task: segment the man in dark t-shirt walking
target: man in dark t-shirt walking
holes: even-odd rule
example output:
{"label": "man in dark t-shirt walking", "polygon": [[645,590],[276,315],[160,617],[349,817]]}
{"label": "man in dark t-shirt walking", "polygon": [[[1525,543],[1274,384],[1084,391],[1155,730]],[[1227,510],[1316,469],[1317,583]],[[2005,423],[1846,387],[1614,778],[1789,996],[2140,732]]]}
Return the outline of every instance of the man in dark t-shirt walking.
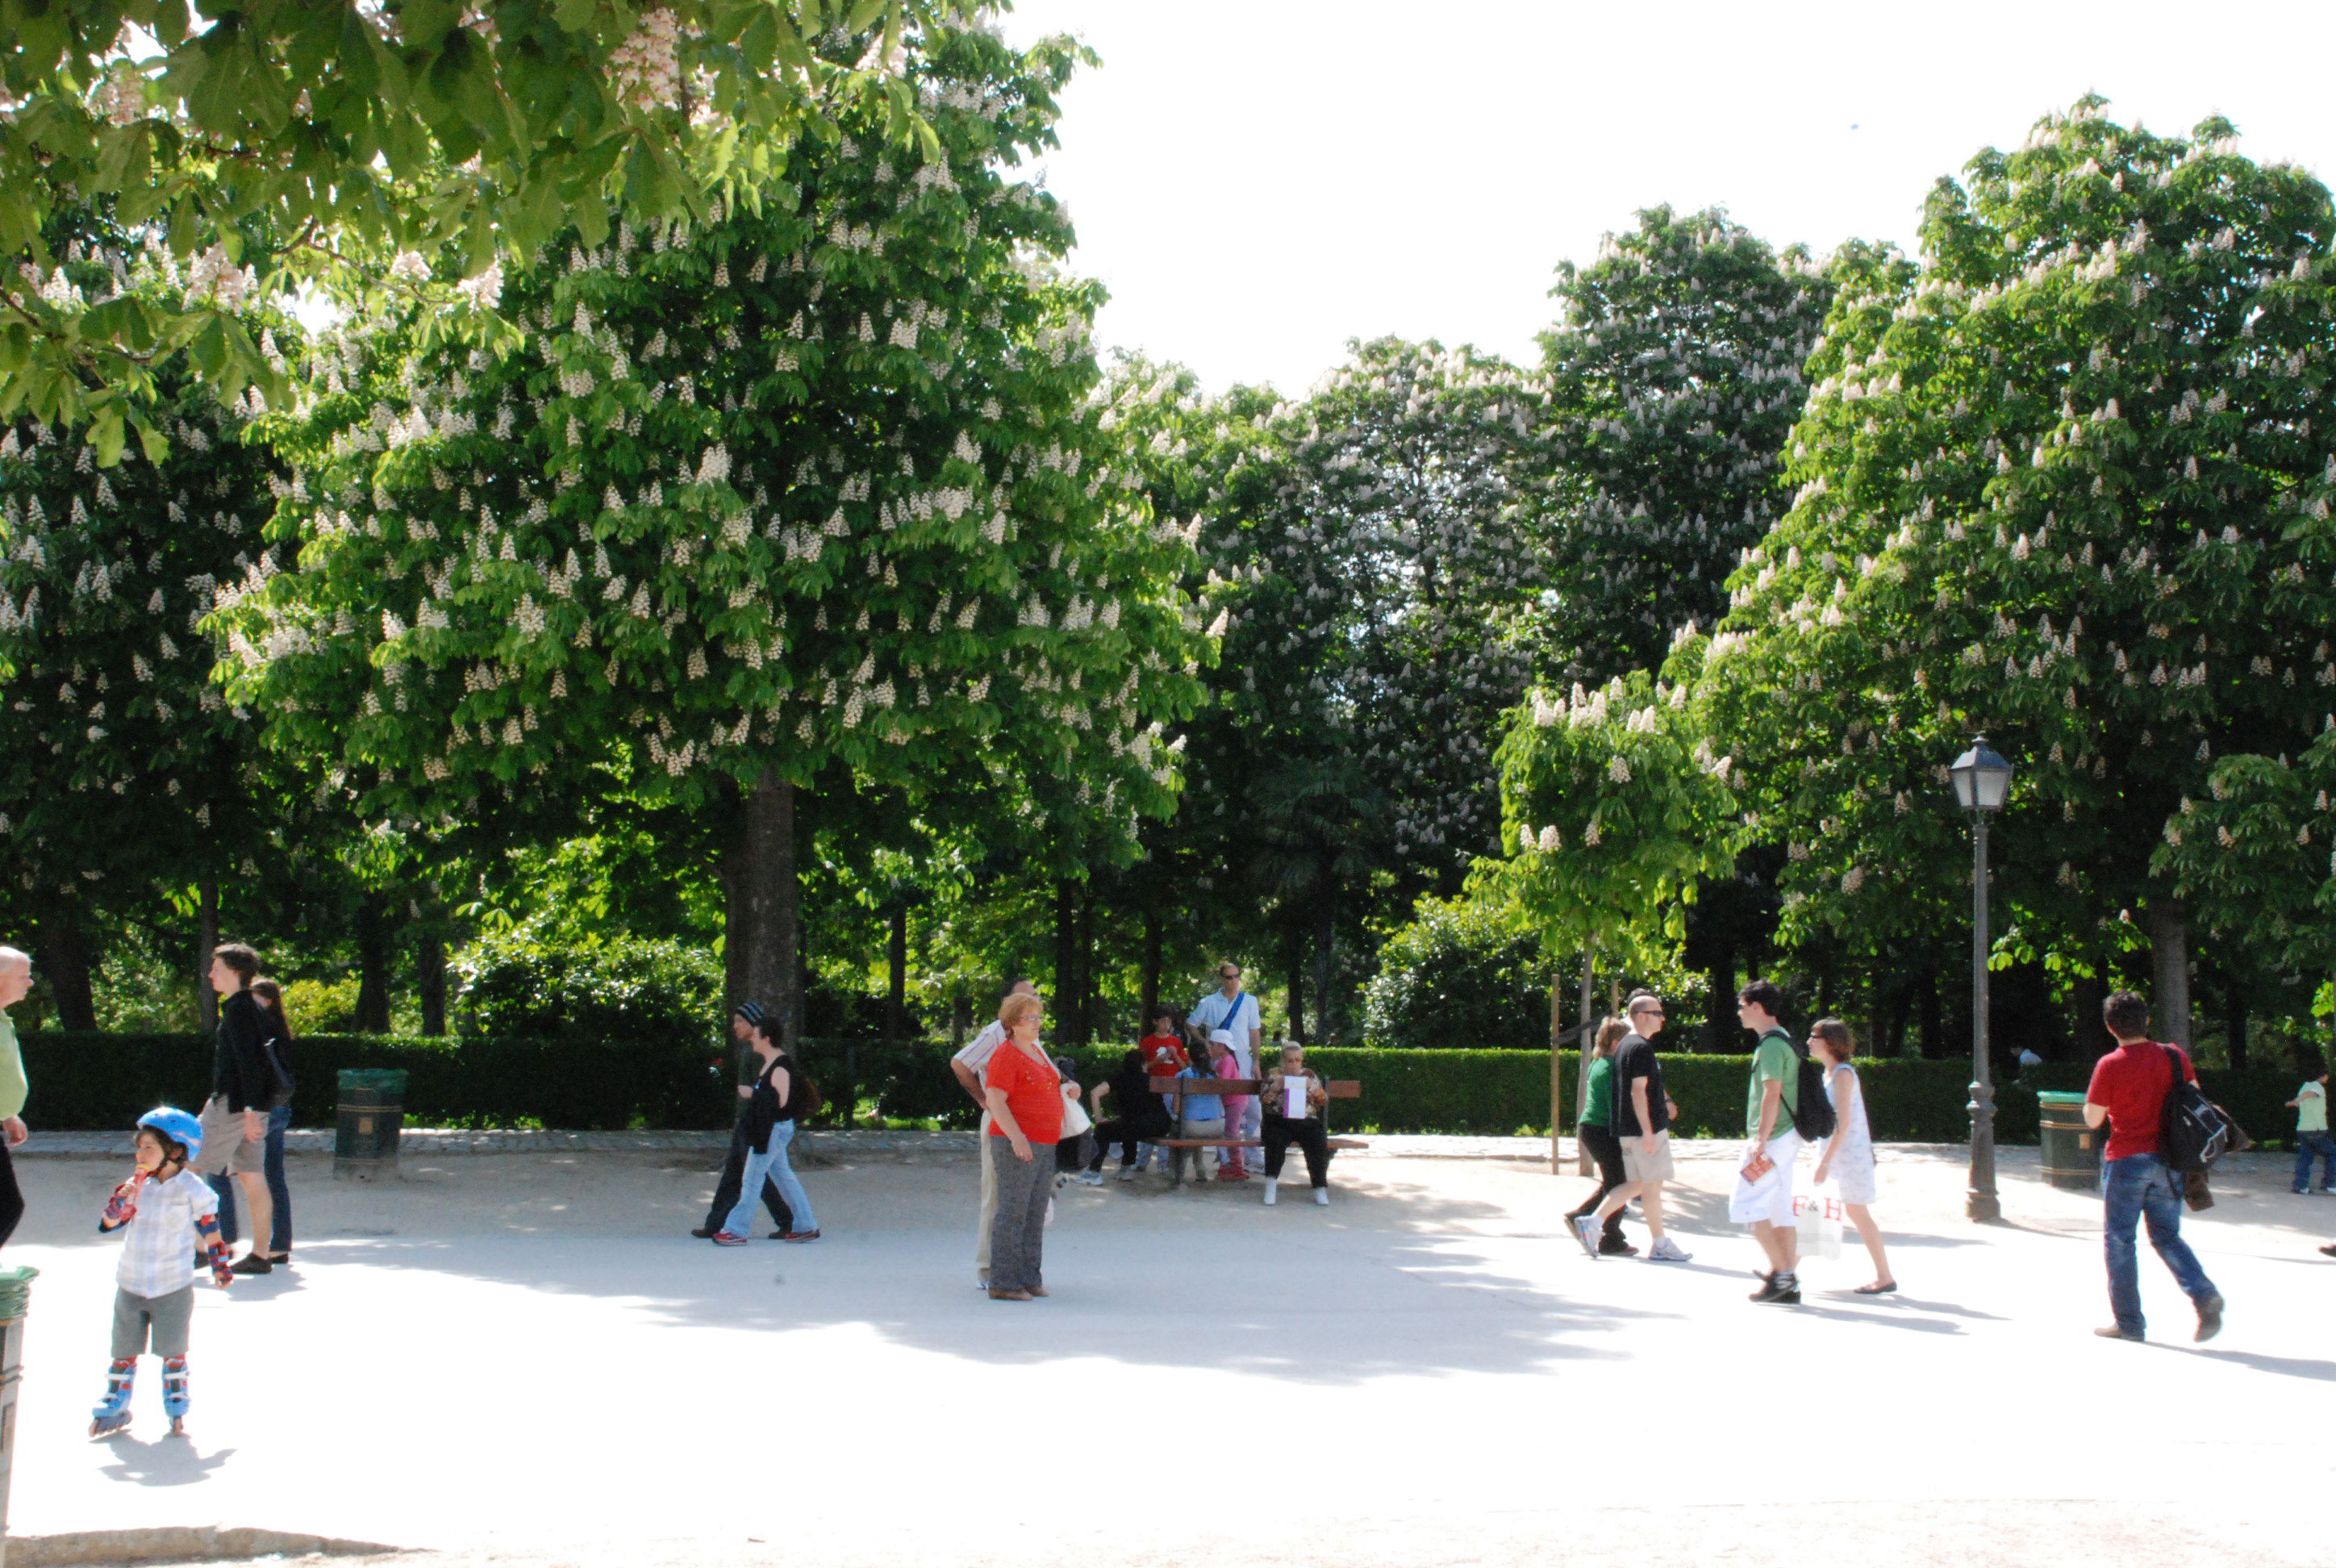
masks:
{"label": "man in dark t-shirt walking", "polygon": [[1665,1019],[1664,1005],[1659,998],[1643,990],[1632,994],[1626,1009],[1631,1030],[1616,1047],[1612,1077],[1612,1127],[1621,1144],[1625,1182],[1610,1193],[1597,1211],[1572,1222],[1578,1240],[1593,1260],[1599,1255],[1600,1232],[1607,1218],[1638,1195],[1651,1240],[1648,1259],[1652,1261],[1687,1261],[1691,1257],[1665,1234],[1661,1199],[1662,1184],[1676,1174],[1669,1146],[1669,1128],[1677,1109],[1664,1090],[1660,1066],[1650,1037],[1661,1031]]}
{"label": "man in dark t-shirt walking", "polygon": [[2175,1087],[2176,1070],[2195,1084],[2196,1074],[2185,1052],[2147,1038],[2148,1004],[2136,993],[2120,991],[2104,1003],[2103,1018],[2117,1047],[2096,1064],[2082,1112],[2088,1126],[2111,1128],[2103,1154],[2106,1261],[2115,1323],[2094,1330],[2099,1337],[2139,1341],[2145,1338],[2137,1274],[2136,1223],[2146,1219],[2151,1244],[2196,1308],[2195,1341],[2210,1340],[2220,1331],[2224,1301],[2178,1232],[2183,1203],[2182,1179],[2160,1156],[2159,1134],[2166,1099]]}

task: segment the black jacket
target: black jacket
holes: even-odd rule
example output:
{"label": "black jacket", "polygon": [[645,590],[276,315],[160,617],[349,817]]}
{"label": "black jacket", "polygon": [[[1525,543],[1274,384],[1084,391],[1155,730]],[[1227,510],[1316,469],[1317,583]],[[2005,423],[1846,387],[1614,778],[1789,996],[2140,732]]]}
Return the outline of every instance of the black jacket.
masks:
{"label": "black jacket", "polygon": [[222,998],[215,1049],[211,1096],[224,1099],[228,1109],[234,1112],[272,1109],[278,1093],[276,1075],[268,1058],[267,1044],[273,1032],[257,999],[241,989]]}
{"label": "black jacket", "polygon": [[[790,1056],[783,1050],[757,1077],[745,1114],[750,1149],[765,1149],[774,1128],[779,1121],[793,1119],[794,1102],[799,1098],[801,1076]],[[788,1103],[783,1105],[771,1076],[781,1068],[787,1071],[790,1080]]]}

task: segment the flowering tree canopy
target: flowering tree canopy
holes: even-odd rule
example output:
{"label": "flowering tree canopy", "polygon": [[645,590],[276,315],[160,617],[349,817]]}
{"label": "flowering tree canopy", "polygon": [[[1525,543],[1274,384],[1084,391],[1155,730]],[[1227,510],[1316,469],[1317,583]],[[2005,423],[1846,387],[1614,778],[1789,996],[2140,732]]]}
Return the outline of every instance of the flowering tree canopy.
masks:
{"label": "flowering tree canopy", "polygon": [[2328,637],[2336,550],[2329,360],[2336,346],[2336,277],[2328,192],[2299,170],[2246,161],[2221,120],[2174,139],[2112,123],[2092,98],[2042,122],[2020,150],[1984,152],[1930,200],[1921,266],[1868,253],[1846,257],[1791,463],[1796,505],[1732,579],[1734,612],[1700,656],[1715,725],[1760,784],[1767,830],[1790,841],[1787,922],[1822,922],[1857,942],[1932,922],[1961,881],[1964,838],[1946,795],[1946,762],[1981,730],[2020,768],[2002,825],[2006,891],[2036,946],[2056,933],[2078,953],[2100,953],[2119,906],[2146,905],[2168,1023],[2186,1029],[2185,910],[2173,886],[2152,871],[2152,846],[2185,842],[2188,800],[2205,795],[2219,758],[2300,752],[2331,722],[2336,670]]}
{"label": "flowering tree canopy", "polygon": [[[1142,506],[1105,422],[1087,329],[1096,291],[1052,276],[1071,233],[1058,203],[1012,178],[1012,164],[1052,138],[1053,98],[1078,56],[1060,43],[1019,56],[982,33],[948,31],[908,63],[943,155],[920,163],[874,140],[880,121],[852,115],[835,149],[802,144],[754,207],[717,208],[705,227],[618,225],[600,245],[571,233],[503,289],[518,343],[502,357],[450,342],[422,351],[390,320],[320,343],[311,371],[321,394],[284,441],[300,456],[277,517],[278,545],[223,602],[235,695],[267,710],[277,743],[367,767],[376,805],[432,822],[616,790],[700,810],[746,798],[749,838],[781,854],[791,790],[848,774],[871,788],[984,790],[1007,807],[1038,813],[1049,800],[1119,823],[1168,807],[1175,782],[1160,727],[1197,696],[1198,618],[1177,587],[1192,541]],[[787,990],[792,935],[757,928],[756,991]],[[793,890],[792,872],[764,868],[732,885]]]}
{"label": "flowering tree canopy", "polygon": [[[213,681],[214,645],[201,628],[216,585],[239,578],[262,550],[261,529],[272,510],[266,458],[245,444],[246,419],[186,376],[168,375],[152,414],[173,437],[167,461],[102,467],[85,433],[19,418],[0,433],[0,865],[16,905],[35,914],[56,968],[73,969],[83,904],[150,897],[157,881],[184,883],[237,869],[251,875],[268,811],[247,713],[230,706]],[[87,1027],[85,977],[54,976],[68,1022]],[[69,274],[85,281],[108,275],[101,261],[68,262]]]}
{"label": "flowering tree canopy", "polygon": [[1676,633],[1690,623],[1711,627],[1727,609],[1725,581],[1745,548],[1759,541],[1783,508],[1777,482],[1784,444],[1806,394],[1800,368],[1823,323],[1832,289],[1824,272],[1798,245],[1780,254],[1715,209],[1680,217],[1666,205],[1640,212],[1635,231],[1606,237],[1598,259],[1585,269],[1562,262],[1552,294],[1565,304],[1566,320],[1542,336],[1549,409],[1529,450],[1535,477],[1523,486],[1533,503],[1555,513],[1549,562],[1553,594],[1547,626],[1553,667],[1570,677],[1593,680],[1659,666]]}
{"label": "flowering tree canopy", "polygon": [[[273,401],[286,389],[235,317],[247,292],[333,277],[355,256],[445,252],[460,278],[486,271],[498,251],[521,258],[574,220],[598,248],[605,201],[618,200],[639,223],[704,215],[717,194],[769,179],[798,136],[830,134],[840,114],[881,126],[891,141],[938,149],[901,63],[906,34],[946,34],[969,13],[952,0],[578,0],[382,5],[346,0],[244,0],[229,11],[180,0],[0,0],[0,180],[11,196],[0,208],[0,414],[104,424],[117,437],[100,443],[109,463],[128,410],[155,394],[155,370],[182,354],[231,398],[257,382]],[[102,290],[92,299],[65,298],[51,214],[92,198],[111,200],[124,224],[149,227],[191,271],[182,292],[165,297]]]}

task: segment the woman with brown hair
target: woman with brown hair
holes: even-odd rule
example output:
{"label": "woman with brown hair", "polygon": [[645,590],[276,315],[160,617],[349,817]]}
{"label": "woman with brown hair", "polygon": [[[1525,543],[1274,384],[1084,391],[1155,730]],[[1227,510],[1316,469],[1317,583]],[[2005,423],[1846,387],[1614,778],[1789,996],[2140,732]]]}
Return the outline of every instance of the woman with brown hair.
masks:
{"label": "woman with brown hair", "polygon": [[998,1199],[990,1233],[988,1293],[992,1300],[1026,1300],[1048,1294],[1043,1284],[1043,1233],[1056,1161],[1035,1158],[1035,1149],[1052,1150],[1059,1139],[1064,1105],[1059,1072],[1038,1041],[1044,1009],[1037,996],[1017,993],[1004,999],[998,1018],[1007,1035],[991,1057],[984,1076],[984,1094],[992,1121],[983,1154],[994,1172]]}
{"label": "woman with brown hair", "polygon": [[[1584,1202],[1566,1213],[1570,1222],[1598,1212],[1609,1193],[1626,1183],[1621,1141],[1612,1129],[1612,1055],[1617,1045],[1630,1030],[1622,1018],[1609,1017],[1602,1021],[1593,1041],[1587,1086],[1577,1124],[1577,1141],[1597,1165],[1600,1185]],[[1637,1248],[1628,1242],[1622,1229],[1622,1208],[1606,1215],[1597,1251],[1602,1255],[1636,1255]]]}
{"label": "woman with brown hair", "polygon": [[196,1167],[218,1193],[226,1191],[225,1178],[232,1174],[243,1189],[250,1217],[250,1251],[234,1268],[238,1273],[263,1274],[272,1271],[261,1240],[272,1232],[273,1205],[263,1171],[268,1123],[277,1097],[276,1075],[267,1050],[270,1027],[251,989],[258,972],[258,954],[241,943],[223,943],[214,948],[208,979],[220,998],[211,1092],[200,1113],[200,1146]]}
{"label": "woman with brown hair", "polygon": [[1874,1295],[1894,1293],[1898,1288],[1887,1259],[1882,1234],[1869,1210],[1877,1188],[1875,1158],[1858,1076],[1851,1062],[1856,1046],[1844,1022],[1828,1017],[1813,1025],[1807,1044],[1825,1066],[1825,1085],[1836,1118],[1835,1132],[1823,1145],[1815,1172],[1815,1181],[1822,1184],[1829,1175],[1835,1181],[1846,1213],[1865,1245],[1875,1267],[1875,1280],[1856,1288],[1857,1293]]}

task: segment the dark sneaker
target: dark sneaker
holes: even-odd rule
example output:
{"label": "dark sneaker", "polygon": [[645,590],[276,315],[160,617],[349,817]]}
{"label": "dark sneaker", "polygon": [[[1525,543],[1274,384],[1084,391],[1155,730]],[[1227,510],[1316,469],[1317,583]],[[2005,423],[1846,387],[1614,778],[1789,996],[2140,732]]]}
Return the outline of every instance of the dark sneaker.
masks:
{"label": "dark sneaker", "polygon": [[694,1238],[705,1240],[711,1240],[716,1234],[716,1227],[707,1226],[701,1226],[691,1230],[690,1233]]}
{"label": "dark sneaker", "polygon": [[2204,1342],[2214,1339],[2222,1329],[2225,1300],[2218,1293],[2213,1293],[2196,1301],[2198,1322],[2194,1338],[2195,1342]]}
{"label": "dark sneaker", "polygon": [[1802,1300],[1796,1273],[1784,1272],[1775,1276],[1770,1283],[1774,1293],[1766,1298],[1767,1304],[1799,1305]]}
{"label": "dark sneaker", "polygon": [[2143,1341],[2145,1337],[2141,1332],[2127,1330],[2120,1327],[2112,1325],[2095,1329],[2092,1332],[2095,1336],[2105,1339],[2137,1342]]}
{"label": "dark sneaker", "polygon": [[2320,1246],[2319,1250],[2321,1254],[2336,1258],[2336,1243]]}
{"label": "dark sneaker", "polygon": [[808,1231],[781,1232],[779,1239],[788,1242],[807,1242],[819,1239],[822,1233],[819,1230],[814,1229]]}
{"label": "dark sneaker", "polygon": [[247,1276],[264,1275],[272,1272],[274,1266],[266,1256],[256,1253],[249,1253],[229,1266],[229,1273]]}
{"label": "dark sneaker", "polygon": [[1638,1250],[1634,1244],[1621,1237],[1609,1237],[1601,1241],[1598,1251],[1601,1256],[1636,1256]]}
{"label": "dark sneaker", "polygon": [[1759,1276],[1762,1282],[1759,1288],[1748,1295],[1747,1300],[1756,1302],[1767,1302],[1774,1300],[1777,1292],[1779,1274],[1765,1272]]}

